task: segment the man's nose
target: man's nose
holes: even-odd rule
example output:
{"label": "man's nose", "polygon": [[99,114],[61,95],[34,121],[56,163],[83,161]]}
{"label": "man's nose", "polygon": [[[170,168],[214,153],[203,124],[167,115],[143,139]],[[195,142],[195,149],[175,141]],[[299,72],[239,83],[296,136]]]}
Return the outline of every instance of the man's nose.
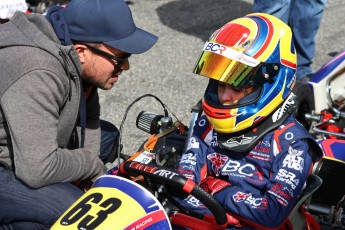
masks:
{"label": "man's nose", "polygon": [[220,96],[223,98],[221,98],[223,102],[229,104],[233,104],[233,99],[234,99],[233,97],[235,92],[233,88],[232,90],[232,88],[227,86],[228,87],[225,87],[222,95]]}

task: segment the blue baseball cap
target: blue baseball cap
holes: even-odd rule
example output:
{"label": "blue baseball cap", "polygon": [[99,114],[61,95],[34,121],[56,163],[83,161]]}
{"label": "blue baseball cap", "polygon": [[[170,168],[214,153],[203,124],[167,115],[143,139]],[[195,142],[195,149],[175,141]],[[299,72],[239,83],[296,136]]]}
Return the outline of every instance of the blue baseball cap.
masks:
{"label": "blue baseball cap", "polygon": [[135,54],[139,54],[148,50],[155,44],[159,37],[137,27],[136,26],[133,20],[131,11],[127,4],[122,0],[72,0],[63,10],[63,14],[68,27],[70,38],[75,41],[102,43],[125,52]]}

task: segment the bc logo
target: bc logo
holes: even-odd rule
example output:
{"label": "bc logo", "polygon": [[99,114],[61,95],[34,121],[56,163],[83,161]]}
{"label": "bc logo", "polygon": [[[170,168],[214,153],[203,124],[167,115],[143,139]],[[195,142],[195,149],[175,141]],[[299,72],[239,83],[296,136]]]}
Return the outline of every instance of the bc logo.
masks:
{"label": "bc logo", "polygon": [[209,42],[204,49],[204,50],[209,51],[216,53],[220,53],[218,54],[222,55],[222,52],[226,50],[226,46],[221,45],[216,43],[213,43]]}

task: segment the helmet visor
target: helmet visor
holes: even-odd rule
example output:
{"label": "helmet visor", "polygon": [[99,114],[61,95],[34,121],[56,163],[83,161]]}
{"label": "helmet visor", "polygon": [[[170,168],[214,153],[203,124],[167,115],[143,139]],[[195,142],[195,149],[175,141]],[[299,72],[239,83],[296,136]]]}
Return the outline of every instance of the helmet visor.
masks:
{"label": "helmet visor", "polygon": [[[206,42],[201,55],[195,67],[194,73],[232,85],[238,88],[243,89],[261,84],[278,73],[279,69],[279,65],[275,65],[270,63],[262,63],[256,59],[234,49],[218,43],[210,42]],[[271,66],[275,68],[273,73],[266,68],[271,69]],[[267,72],[271,72],[268,75]]]}

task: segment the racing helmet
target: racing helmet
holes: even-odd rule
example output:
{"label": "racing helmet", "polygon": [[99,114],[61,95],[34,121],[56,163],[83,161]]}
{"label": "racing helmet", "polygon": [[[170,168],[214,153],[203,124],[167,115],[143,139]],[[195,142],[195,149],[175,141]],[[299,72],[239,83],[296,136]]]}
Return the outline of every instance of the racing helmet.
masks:
{"label": "racing helmet", "polygon": [[[224,134],[241,132],[257,125],[275,111],[289,95],[294,85],[296,78],[295,74],[296,66],[296,54],[291,29],[286,24],[276,17],[262,13],[253,13],[229,22],[219,29],[214,32],[204,46],[193,72],[199,75],[210,78],[203,100],[203,110],[208,120],[216,131]],[[222,105],[219,101],[217,90],[219,81],[229,84],[238,89],[246,89],[253,86],[253,92],[240,99],[236,105]]]}

